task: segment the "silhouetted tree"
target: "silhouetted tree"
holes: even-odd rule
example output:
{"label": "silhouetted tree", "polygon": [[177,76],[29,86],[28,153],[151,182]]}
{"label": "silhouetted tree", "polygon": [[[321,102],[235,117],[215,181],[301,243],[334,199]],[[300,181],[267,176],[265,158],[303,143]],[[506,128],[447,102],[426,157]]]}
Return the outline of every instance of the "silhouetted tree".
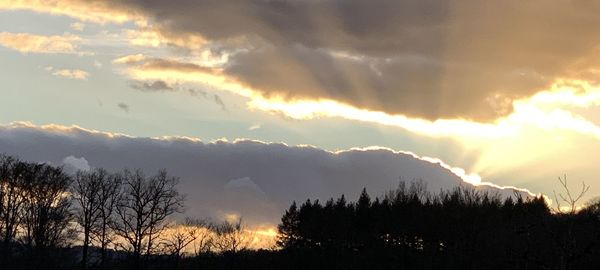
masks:
{"label": "silhouetted tree", "polygon": [[[564,270],[571,269],[572,264],[582,250],[575,234],[575,233],[577,223],[581,223],[577,214],[577,204],[589,190],[589,186],[582,182],[582,187],[578,194],[574,194],[572,193],[568,184],[568,180],[566,174],[562,177],[558,177],[559,182],[564,193],[558,193],[554,192],[554,196],[556,201],[556,206],[557,218],[564,220],[558,223],[558,225],[554,231],[554,237],[560,252],[558,253],[559,263],[559,269]],[[561,203],[565,203],[567,209],[562,208]]]}
{"label": "silhouetted tree", "polygon": [[299,230],[299,214],[295,200],[290,207],[286,211],[281,219],[281,224],[278,225],[278,234],[276,244],[280,247],[285,249],[289,249],[298,248],[300,245],[299,241],[301,236]]}
{"label": "silhouetted tree", "polygon": [[77,221],[83,232],[82,257],[82,265],[83,269],[87,269],[88,263],[88,250],[90,245],[92,232],[94,228],[97,224],[101,217],[101,210],[103,207],[100,196],[102,195],[101,191],[103,186],[107,184],[108,173],[102,169],[97,169],[89,171],[80,171],[76,172],[74,179],[73,196],[76,202],[76,207],[75,216]]}
{"label": "silhouetted tree", "polygon": [[[458,187],[450,191],[443,191],[435,195],[429,194],[423,182],[414,182],[409,185],[401,182],[397,189],[387,193],[383,198],[372,200],[364,188],[356,203],[348,203],[344,197],[328,200],[324,205],[309,200],[299,207],[294,204],[286,211],[278,228],[280,233],[278,244],[285,252],[319,257],[318,262],[329,263],[325,268],[335,267],[358,269],[367,267],[384,268],[431,269],[512,269],[531,268],[535,265],[541,266],[556,259],[545,255],[552,243],[549,239],[549,221],[553,217],[543,197],[527,198],[518,197],[516,203],[511,197],[504,200],[498,195],[480,191],[471,187]],[[315,266],[299,260],[304,267],[311,268]],[[310,251],[317,251],[325,257],[320,257]],[[542,252],[536,253],[536,248]]]}
{"label": "silhouetted tree", "polygon": [[72,220],[71,205],[71,200],[68,193],[71,183],[71,177],[66,174],[60,167],[53,167],[46,164],[27,163],[27,168],[24,172],[24,178],[26,182],[24,187],[26,191],[23,211],[22,224],[24,235],[23,239],[26,246],[32,251],[41,256],[46,256],[49,249],[58,247],[66,243],[73,237],[69,225]]}
{"label": "silhouetted tree", "polygon": [[199,224],[197,220],[192,219],[188,217],[183,223],[173,226],[172,230],[173,231],[161,237],[161,241],[160,243],[162,252],[170,256],[174,257],[178,260],[182,256],[184,249],[194,242],[201,234],[202,224]]}
{"label": "silhouetted tree", "polygon": [[98,244],[100,248],[100,268],[104,270],[106,263],[108,246],[114,241],[111,229],[115,224],[115,210],[118,199],[121,193],[122,181],[121,177],[117,174],[108,174],[103,180],[97,195],[97,203],[99,206],[98,213],[98,217],[92,228],[92,236]]}
{"label": "silhouetted tree", "polygon": [[[567,212],[572,214],[576,212],[577,208],[577,204],[588,191],[590,187],[585,184],[585,182],[582,182],[582,187],[581,191],[577,194],[572,194],[572,193],[568,185],[568,180],[566,175],[563,175],[563,177],[558,177],[559,182],[564,193],[558,193],[558,196],[555,190],[554,195],[556,203],[556,207],[555,210],[560,213],[564,213]],[[561,203],[566,203],[567,209],[563,209],[561,206]]]}
{"label": "silhouetted tree", "polygon": [[115,208],[118,219],[114,227],[116,233],[127,241],[139,267],[141,253],[145,250],[147,255],[150,255],[153,247],[153,242],[161,232],[165,229],[166,225],[165,221],[172,214],[181,210],[183,205],[183,196],[175,189],[179,179],[172,177],[168,177],[165,170],[161,170],[157,175],[150,177],[146,177],[139,169],[134,172],[124,171],[121,176],[123,177],[124,189],[120,196]]}
{"label": "silhouetted tree", "polygon": [[17,231],[22,218],[27,197],[27,192],[25,175],[28,168],[28,164],[10,156],[0,156],[0,230],[3,243],[2,248],[2,258],[5,260],[12,255],[12,245],[16,237]]}
{"label": "silhouetted tree", "polygon": [[218,251],[223,252],[235,253],[239,251],[247,249],[251,243],[253,235],[246,231],[243,222],[241,218],[240,218],[232,222],[228,221],[224,221],[219,223],[216,223],[211,226],[211,230],[215,233],[215,237],[212,244]]}
{"label": "silhouetted tree", "polygon": [[192,243],[195,257],[203,254],[210,253],[212,249],[215,236],[212,230],[213,225],[210,221],[206,219],[194,218],[186,218],[186,226],[195,227],[195,239]]}
{"label": "silhouetted tree", "polygon": [[[84,235],[84,245],[98,245],[102,251],[101,266],[111,269],[128,269],[141,266],[140,255],[147,255],[144,265],[149,269],[463,269],[600,269],[600,199],[581,206],[579,202],[588,188],[584,183],[580,193],[572,194],[568,189],[566,178],[560,178],[561,186],[566,189],[554,198],[568,206],[552,211],[542,196],[528,196],[518,192],[512,197],[504,197],[479,187],[463,186],[433,194],[428,192],[424,182],[400,183],[397,188],[379,197],[371,197],[364,188],[355,202],[343,195],[323,202],[309,200],[299,205],[294,202],[284,214],[278,227],[277,250],[251,250],[253,235],[240,221],[215,223],[200,219],[188,219],[178,225],[169,220],[169,216],[181,210],[183,198],[176,190],[177,179],[169,176],[163,171],[149,178],[139,171],[111,174],[100,169],[76,174],[74,181],[58,167],[21,161],[7,156],[0,156],[0,227],[3,259],[0,263],[0,269],[74,269],[83,261],[76,255],[84,252],[67,244],[79,242],[80,236],[71,233],[76,223]],[[186,251],[194,249],[195,258],[183,255]],[[114,260],[106,261],[106,252],[114,254]],[[135,257],[134,265],[128,263],[127,257]],[[93,248],[88,248],[91,257]],[[74,209],[70,201],[76,202]]]}

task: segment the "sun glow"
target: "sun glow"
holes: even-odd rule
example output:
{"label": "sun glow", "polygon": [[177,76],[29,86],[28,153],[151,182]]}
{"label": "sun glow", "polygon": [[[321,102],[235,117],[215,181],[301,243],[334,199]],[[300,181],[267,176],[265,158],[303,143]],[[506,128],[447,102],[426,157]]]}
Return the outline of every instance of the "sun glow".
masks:
{"label": "sun glow", "polygon": [[308,119],[328,117],[336,117],[354,120],[404,128],[412,132],[433,137],[453,136],[460,137],[473,137],[494,138],[511,136],[515,136],[517,130],[502,123],[495,125],[478,123],[460,119],[452,119],[448,120],[444,119],[432,121],[416,118],[411,118],[401,115],[392,115],[379,111],[372,111],[361,109],[331,100],[302,100],[288,101],[278,98],[265,98],[260,96],[249,101],[248,106],[253,109],[282,113],[287,116],[296,119]]}
{"label": "sun glow", "polygon": [[509,188],[533,194],[526,189],[494,184],[494,172],[510,170],[546,156],[555,154],[570,147],[573,136],[583,136],[600,140],[600,127],[572,109],[596,107],[600,106],[600,87],[584,81],[565,79],[557,79],[551,87],[530,97],[512,101],[513,111],[506,116],[489,123],[482,123],[461,119],[440,119],[433,121],[359,108],[330,99],[291,99],[275,95],[264,96],[261,91],[244,85],[229,77],[218,68],[204,68],[201,64],[194,69],[160,68],[151,68],[143,62],[135,64],[128,64],[124,71],[127,76],[139,80],[163,80],[171,82],[189,82],[207,85],[217,90],[228,91],[248,99],[247,105],[249,109],[279,114],[289,118],[302,120],[324,118],[339,118],[402,128],[416,134],[433,138],[449,138],[461,144],[465,150],[478,153],[478,159],[467,171],[461,168],[449,166],[447,168],[468,183],[478,186],[482,185],[504,189]]}
{"label": "sun glow", "polygon": [[[167,243],[173,243],[178,239],[184,242],[189,242],[182,251],[188,254],[193,254],[197,252],[207,251],[209,250],[213,252],[224,252],[216,247],[210,245],[218,240],[220,236],[209,229],[202,227],[191,227],[183,225],[177,225],[169,228],[162,232],[160,240]],[[240,234],[236,235],[236,240],[240,242],[240,248],[249,249],[270,249],[275,247],[275,242],[278,235],[277,229],[271,225],[257,226],[246,228]]]}
{"label": "sun glow", "polygon": [[600,105],[600,89],[586,82],[578,81],[558,80],[550,90],[541,92],[529,98],[513,101],[514,110],[511,114],[492,123],[481,123],[458,119],[443,119],[432,121],[398,115],[392,115],[382,112],[360,109],[330,100],[306,100],[286,101],[282,99],[257,97],[248,102],[249,107],[267,111],[280,112],[293,119],[309,119],[323,117],[335,117],[400,127],[421,135],[436,137],[453,137],[460,140],[509,138],[519,136],[528,128],[534,127],[545,131],[562,130],[588,135],[600,139],[600,127],[580,116],[568,110],[571,107],[587,107]]}
{"label": "sun glow", "polygon": [[[448,137],[471,143],[480,143],[501,138],[514,138],[520,136],[529,129],[534,128],[546,131],[565,131],[588,135],[600,139],[600,126],[569,110],[569,108],[580,107],[586,108],[600,105],[600,88],[587,82],[582,81],[561,79],[556,81],[551,88],[528,98],[513,101],[513,112],[507,116],[490,123],[475,122],[463,119],[440,119],[433,121],[359,108],[330,99],[290,99],[275,95],[264,96],[260,91],[246,86],[225,75],[221,69],[198,66],[191,68],[153,67],[140,58],[141,63],[130,63],[125,72],[128,76],[137,80],[149,80],[158,79],[173,82],[189,82],[205,84],[220,90],[225,90],[247,98],[247,106],[252,109],[282,114],[293,119],[340,118],[403,128],[416,134],[434,137]],[[123,63],[128,56],[115,60],[115,63]]]}

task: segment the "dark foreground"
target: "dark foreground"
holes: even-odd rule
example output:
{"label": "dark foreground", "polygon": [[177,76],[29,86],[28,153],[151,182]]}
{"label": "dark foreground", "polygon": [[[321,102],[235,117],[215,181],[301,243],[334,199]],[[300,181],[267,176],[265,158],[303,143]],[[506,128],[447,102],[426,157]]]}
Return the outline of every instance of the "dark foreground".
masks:
{"label": "dark foreground", "polygon": [[[523,197],[517,194],[507,198],[465,187],[430,195],[422,182],[400,183],[398,188],[372,200],[364,189],[357,202],[347,202],[344,196],[323,202],[308,200],[300,205],[293,203],[281,218],[276,246],[269,250],[248,250],[242,223],[213,223],[190,219],[178,226],[194,229],[173,235],[165,234],[169,218],[173,213],[181,212],[184,197],[176,191],[177,179],[168,176],[164,170],[153,176],[146,176],[141,171],[110,173],[100,169],[68,176],[60,167],[26,162],[0,155],[0,269],[137,269],[444,269],[600,269],[600,201],[591,202],[581,209],[576,209],[577,202],[587,190],[585,184],[579,195],[569,192],[565,178],[561,179],[564,189],[556,198],[570,207],[551,210],[543,197]],[[202,244],[191,254],[183,252],[201,240]]]}
{"label": "dark foreground", "polygon": [[[600,269],[600,207],[595,203],[580,211],[561,213],[551,211],[542,197],[529,199],[511,198],[503,200],[498,197],[464,188],[432,196],[425,193],[414,184],[410,188],[401,187],[381,198],[373,200],[364,192],[356,203],[347,203],[344,197],[323,203],[307,201],[300,206],[292,205],[283,216],[279,229],[278,250],[246,250],[218,253],[208,252],[192,256],[151,255],[137,259],[125,252],[112,252],[104,267],[91,262],[87,269],[334,269]],[[10,259],[5,269],[81,269],[80,258],[81,248],[57,248],[45,254],[17,255]]]}

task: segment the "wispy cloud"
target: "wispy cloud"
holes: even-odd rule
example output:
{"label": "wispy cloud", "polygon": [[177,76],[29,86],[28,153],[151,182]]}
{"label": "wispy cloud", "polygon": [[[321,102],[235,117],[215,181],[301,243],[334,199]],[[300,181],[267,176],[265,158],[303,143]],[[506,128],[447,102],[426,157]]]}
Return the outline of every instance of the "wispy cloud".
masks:
{"label": "wispy cloud", "polygon": [[56,76],[71,79],[83,80],[87,80],[89,76],[89,73],[85,71],[77,69],[56,69],[51,66],[44,68],[53,75]]}
{"label": "wispy cloud", "polygon": [[70,23],[70,28],[76,31],[79,31],[80,32],[84,30],[85,26],[86,25],[80,22],[75,22],[71,24]]}
{"label": "wispy cloud", "polygon": [[130,65],[142,62],[148,58],[148,57],[143,54],[135,54],[133,55],[129,55],[123,56],[113,60],[113,63],[120,64]]}
{"label": "wispy cloud", "polygon": [[26,33],[22,33],[0,32],[0,45],[20,52],[25,54],[30,53],[44,53],[48,54],[65,53],[77,53],[78,44],[81,42],[81,38],[73,35],[52,35],[48,36],[44,35],[37,35]]}
{"label": "wispy cloud", "polygon": [[129,112],[130,108],[130,106],[128,104],[121,102],[117,104],[117,107],[122,110],[126,112]]}
{"label": "wispy cloud", "polygon": [[58,1],[54,0],[50,1],[46,0],[2,0],[0,3],[0,10],[30,10],[57,15],[64,15],[79,19],[83,21],[89,21],[99,23],[105,23],[109,22],[118,23],[123,23],[127,21],[142,21],[143,19],[132,10],[119,8],[117,4],[112,1],[98,1],[76,0],[62,0]]}
{"label": "wispy cloud", "polygon": [[161,80],[155,80],[157,81],[145,82],[136,82],[131,84],[131,87],[137,90],[144,91],[152,92],[161,91],[170,91],[174,90],[174,87]]}
{"label": "wispy cloud", "polygon": [[214,100],[216,104],[220,106],[223,111],[227,111],[227,107],[224,102],[221,98],[220,96],[215,94],[214,96]]}

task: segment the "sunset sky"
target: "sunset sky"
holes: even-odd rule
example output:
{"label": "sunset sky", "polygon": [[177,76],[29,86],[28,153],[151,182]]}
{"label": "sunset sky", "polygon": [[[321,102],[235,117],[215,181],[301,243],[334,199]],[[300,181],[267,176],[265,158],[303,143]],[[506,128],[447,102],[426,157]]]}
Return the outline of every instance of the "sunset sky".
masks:
{"label": "sunset sky", "polygon": [[326,198],[344,193],[356,196],[364,186],[375,195],[393,187],[402,179],[424,178],[433,189],[453,186],[458,178],[471,183],[507,186],[549,195],[559,187],[557,177],[566,174],[574,190],[584,181],[592,187],[584,200],[600,195],[600,21],[600,5],[596,1],[578,0],[542,1],[505,1],[269,0],[194,0],[166,1],[116,0],[0,0],[0,152],[81,169],[100,166],[115,170],[136,166],[152,172],[164,167],[182,179],[183,192],[188,194],[187,208],[197,215],[240,215],[257,224],[273,224],[293,199]]}

